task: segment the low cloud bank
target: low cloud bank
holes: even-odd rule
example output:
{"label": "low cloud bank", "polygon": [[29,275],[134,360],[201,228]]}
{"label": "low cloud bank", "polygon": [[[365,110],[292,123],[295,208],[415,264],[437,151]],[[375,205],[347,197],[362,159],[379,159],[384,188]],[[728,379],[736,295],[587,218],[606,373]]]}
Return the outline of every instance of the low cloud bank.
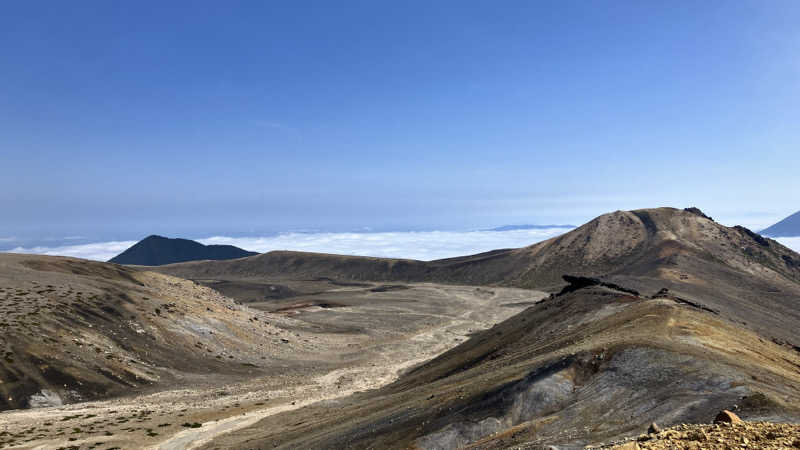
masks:
{"label": "low cloud bank", "polygon": [[24,253],[63,256],[68,256],[99,261],[107,261],[136,243],[138,241],[112,241],[105,242],[75,245],[71,245],[48,247],[43,246],[29,247],[17,247],[7,251],[13,253]]}
{"label": "low cloud bank", "polygon": [[290,250],[352,255],[404,258],[424,260],[431,260],[472,254],[502,248],[514,248],[526,246],[567,232],[571,228],[548,228],[504,231],[468,231],[464,232],[442,231],[412,232],[342,233],[288,233],[268,237],[244,238],[214,237],[198,240],[205,244],[229,244],[248,250],[262,253],[274,250]]}
{"label": "low cloud bank", "polygon": [[775,238],[775,240],[779,242],[783,245],[795,251],[796,252],[800,253],[800,237],[789,237],[787,238]]}
{"label": "low cloud bank", "polygon": [[[498,231],[462,231],[392,232],[362,233],[286,233],[265,237],[212,237],[196,240],[204,244],[226,244],[261,253],[276,250],[289,250],[354,255],[389,257],[428,260],[467,255],[496,249],[523,247],[567,232],[571,228],[549,228],[541,229]],[[79,245],[19,247],[7,251],[11,252],[68,256],[101,261],[106,261],[133,245],[137,241],[114,241]]]}

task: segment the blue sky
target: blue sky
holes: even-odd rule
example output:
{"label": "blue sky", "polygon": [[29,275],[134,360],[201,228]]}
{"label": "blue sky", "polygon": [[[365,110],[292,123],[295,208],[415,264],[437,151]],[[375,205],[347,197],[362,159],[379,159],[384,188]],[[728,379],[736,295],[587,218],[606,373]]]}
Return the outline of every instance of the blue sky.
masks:
{"label": "blue sky", "polygon": [[763,227],[799,209],[800,127],[800,3],[793,1],[694,1],[314,2],[30,2],[4,2],[0,16],[0,201],[0,238],[82,237],[92,239],[135,239],[152,233],[189,236],[248,235],[295,230],[465,230],[515,223],[581,223],[610,210],[670,205],[681,207],[696,205],[724,223]]}

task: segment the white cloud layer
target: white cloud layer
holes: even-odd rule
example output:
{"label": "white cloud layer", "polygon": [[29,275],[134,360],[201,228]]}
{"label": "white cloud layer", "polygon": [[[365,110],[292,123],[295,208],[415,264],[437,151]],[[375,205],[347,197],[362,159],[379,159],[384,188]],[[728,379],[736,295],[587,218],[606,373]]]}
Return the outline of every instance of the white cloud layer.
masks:
{"label": "white cloud layer", "polygon": [[[443,231],[413,232],[345,233],[287,233],[266,237],[211,237],[197,240],[205,244],[226,244],[261,253],[276,250],[291,250],[340,254],[404,258],[429,260],[473,254],[496,249],[523,247],[568,232],[569,228],[549,228],[545,229],[499,231],[467,231],[463,232]],[[133,245],[137,241],[113,241],[88,244],[47,247],[16,247],[9,252],[70,256],[93,260],[106,261]],[[784,245],[800,253],[800,237],[775,239]]]}
{"label": "white cloud layer", "polygon": [[262,253],[274,250],[290,250],[352,255],[373,256],[431,260],[472,254],[502,248],[514,248],[526,246],[568,232],[570,228],[547,228],[543,229],[499,231],[468,231],[464,232],[444,231],[403,232],[349,233],[286,233],[275,236],[248,238],[213,237],[198,240],[205,244],[229,244],[248,250]]}
{"label": "white cloud layer", "polygon": [[773,238],[783,245],[795,251],[796,252],[800,253],[800,237],[786,237],[784,238]]}
{"label": "white cloud layer", "polygon": [[[261,253],[276,250],[288,250],[355,255],[404,258],[428,260],[467,255],[496,249],[523,247],[569,231],[569,227],[525,230],[495,231],[467,231],[463,232],[443,231],[413,232],[346,233],[287,233],[266,237],[229,237],[219,236],[196,240],[205,244],[226,244]],[[106,261],[133,245],[136,241],[116,241],[77,245],[70,245],[54,247],[16,247],[9,252],[70,256],[101,261]]]}
{"label": "white cloud layer", "polygon": [[7,251],[13,253],[25,253],[64,256],[68,256],[99,261],[106,261],[110,259],[136,243],[138,241],[112,241],[77,245],[72,245],[49,247],[40,246],[34,247],[17,247]]}

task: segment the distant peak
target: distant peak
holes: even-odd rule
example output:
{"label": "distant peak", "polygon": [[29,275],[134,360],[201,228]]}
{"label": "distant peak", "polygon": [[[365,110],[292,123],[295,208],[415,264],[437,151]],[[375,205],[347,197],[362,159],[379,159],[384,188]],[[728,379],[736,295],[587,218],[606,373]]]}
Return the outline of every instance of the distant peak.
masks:
{"label": "distant peak", "polygon": [[207,246],[195,241],[181,238],[169,238],[157,235],[150,235],[110,260],[112,263],[152,266],[199,260],[222,260],[233,259],[256,255],[257,253],[248,251],[229,245],[211,245]]}
{"label": "distant peak", "polygon": [[800,236],[800,210],[775,224],[761,231],[762,234],[773,237],[795,237]]}

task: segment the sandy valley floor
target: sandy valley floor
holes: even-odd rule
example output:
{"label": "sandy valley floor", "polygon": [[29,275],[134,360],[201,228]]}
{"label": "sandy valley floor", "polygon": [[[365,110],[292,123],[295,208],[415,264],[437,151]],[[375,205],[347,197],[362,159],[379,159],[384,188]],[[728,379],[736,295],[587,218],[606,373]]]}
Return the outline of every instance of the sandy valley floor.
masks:
{"label": "sandy valley floor", "polygon": [[462,341],[471,333],[491,326],[519,312],[545,296],[543,292],[503,288],[484,288],[422,284],[382,286],[367,284],[334,289],[314,294],[312,302],[299,297],[284,300],[278,309],[274,302],[250,303],[245,307],[266,312],[292,334],[292,339],[315,344],[295,357],[283,355],[280,366],[269,368],[275,374],[237,383],[219,384],[212,379],[197,380],[198,388],[170,390],[132,397],[46,408],[0,412],[0,440],[4,448],[65,448],[100,449],[123,448],[188,449],[206,443],[213,437],[248,426],[267,416],[321,401],[328,401],[390,383],[405,369],[432,358]]}

